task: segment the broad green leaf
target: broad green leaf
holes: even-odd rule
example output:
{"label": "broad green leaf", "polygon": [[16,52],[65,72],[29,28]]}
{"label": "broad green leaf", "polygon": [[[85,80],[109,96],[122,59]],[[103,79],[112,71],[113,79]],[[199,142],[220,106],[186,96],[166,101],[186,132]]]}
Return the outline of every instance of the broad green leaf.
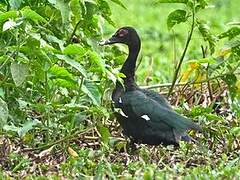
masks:
{"label": "broad green leaf", "polygon": [[232,39],[237,36],[240,35],[240,27],[236,27],[238,26],[234,27],[233,27],[229,29],[225,32],[224,32],[219,35],[218,36],[219,40],[220,39],[227,37],[231,40]]}
{"label": "broad green leaf", "polygon": [[6,21],[3,25],[3,31],[6,31],[16,26],[16,22],[11,20]]}
{"label": "broad green leaf", "polygon": [[1,98],[0,99],[0,129],[4,127],[3,126],[7,123],[7,121],[9,115],[7,103]]}
{"label": "broad green leaf", "polygon": [[74,16],[74,18],[76,18],[78,22],[80,20],[82,12],[81,9],[81,4],[80,6],[81,1],[77,0],[71,0],[70,3],[70,7],[72,12]]}
{"label": "broad green leaf", "polygon": [[125,9],[128,9],[126,7],[121,0],[110,0],[113,2],[117,4]]}
{"label": "broad green leaf", "polygon": [[13,62],[10,67],[13,80],[16,85],[16,86],[20,86],[25,80],[29,73],[28,72],[28,66],[26,64],[16,63],[18,62]]}
{"label": "broad green leaf", "polygon": [[69,23],[70,19],[70,10],[69,3],[67,1],[63,0],[57,0],[56,3],[55,7],[61,12],[62,19],[62,23],[65,25],[67,25]]}
{"label": "broad green leaf", "polygon": [[54,83],[61,87],[73,89],[76,89],[77,88],[77,84],[74,80],[70,79],[63,79],[64,77],[60,78],[57,78],[53,80]]}
{"label": "broad green leaf", "polygon": [[10,11],[0,14],[0,24],[6,21],[11,18],[13,18],[11,19],[17,18],[18,14],[18,12],[16,11],[12,11],[14,10]]}
{"label": "broad green leaf", "polygon": [[73,76],[66,68],[55,65],[54,66],[49,69],[51,70],[49,70],[52,76],[52,78],[57,78],[69,80],[73,80]]}
{"label": "broad green leaf", "polygon": [[52,43],[57,43],[59,46],[61,51],[62,50],[63,52],[64,48],[64,44],[65,42],[64,41],[59,39],[55,36],[51,35],[47,35],[47,40]]}
{"label": "broad green leaf", "polygon": [[49,71],[50,73],[50,79],[52,79],[54,83],[62,87],[68,88],[72,88],[73,89],[77,87],[77,85],[76,81],[75,81],[73,76],[66,68],[55,65],[56,66],[51,67]]}
{"label": "broad green leaf", "polygon": [[63,60],[68,64],[75,68],[77,70],[85,77],[87,77],[87,73],[83,66],[78,62],[73,60],[67,56],[63,55],[56,55],[59,59]]}
{"label": "broad green leaf", "polygon": [[172,12],[168,15],[167,24],[169,30],[173,28],[174,25],[181,23],[186,21],[188,17],[187,16],[187,12],[184,10],[178,9]]}
{"label": "broad green leaf", "polygon": [[41,123],[40,121],[36,120],[32,120],[25,122],[21,127],[17,127],[14,125],[6,125],[2,128],[6,131],[10,131],[17,132],[20,137],[22,137],[28,132],[33,129],[35,128],[33,127]]}
{"label": "broad green leaf", "polygon": [[86,49],[81,46],[78,44],[71,44],[67,46],[63,51],[64,54],[67,55],[84,55],[86,53]]}
{"label": "broad green leaf", "polygon": [[5,131],[10,131],[18,133],[17,132],[19,131],[20,127],[16,127],[15,125],[4,125],[3,128]]}
{"label": "broad green leaf", "polygon": [[12,9],[18,9],[21,5],[21,3],[25,0],[9,0],[9,3]]}
{"label": "broad green leaf", "polygon": [[91,97],[91,99],[93,103],[94,104],[99,106],[101,102],[101,96],[99,91],[98,88],[94,82],[91,82],[85,81],[83,85],[82,86],[82,90],[90,99]]}
{"label": "broad green leaf", "polygon": [[19,128],[18,133],[19,136],[22,137],[31,130],[35,128],[33,127],[39,124],[41,124],[41,122],[37,120],[29,120],[31,121],[27,121],[27,122],[23,124],[21,128]]}
{"label": "broad green leaf", "polygon": [[87,54],[90,60],[93,64],[94,65],[94,69],[102,72],[105,73],[105,62],[103,60],[96,52],[92,51],[88,51],[88,52]]}
{"label": "broad green leaf", "polygon": [[39,22],[43,23],[47,23],[47,21],[40,15],[33,10],[29,8],[31,7],[24,7],[21,11],[23,15],[26,19],[29,19],[36,23],[40,23]]}

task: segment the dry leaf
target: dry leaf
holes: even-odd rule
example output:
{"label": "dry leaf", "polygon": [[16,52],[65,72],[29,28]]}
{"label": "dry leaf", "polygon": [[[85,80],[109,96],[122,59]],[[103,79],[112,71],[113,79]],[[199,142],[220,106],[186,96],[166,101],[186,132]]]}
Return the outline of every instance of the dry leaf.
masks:
{"label": "dry leaf", "polygon": [[74,157],[78,157],[78,155],[76,151],[75,151],[70,147],[68,147],[68,151],[70,155]]}

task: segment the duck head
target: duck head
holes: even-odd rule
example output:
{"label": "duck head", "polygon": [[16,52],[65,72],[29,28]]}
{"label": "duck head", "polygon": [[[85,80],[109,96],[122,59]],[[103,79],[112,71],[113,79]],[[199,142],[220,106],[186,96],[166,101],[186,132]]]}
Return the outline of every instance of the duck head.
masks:
{"label": "duck head", "polygon": [[131,47],[131,46],[140,45],[140,39],[135,29],[131,27],[123,27],[119,29],[112,35],[112,37],[106,40],[104,40],[99,43],[99,45],[103,46],[105,45],[109,45],[117,43],[121,43],[127,45]]}

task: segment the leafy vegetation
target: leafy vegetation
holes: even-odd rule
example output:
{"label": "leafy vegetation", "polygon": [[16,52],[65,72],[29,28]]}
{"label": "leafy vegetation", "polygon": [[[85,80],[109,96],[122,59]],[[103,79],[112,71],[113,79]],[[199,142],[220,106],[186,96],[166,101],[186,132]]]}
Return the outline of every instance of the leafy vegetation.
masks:
{"label": "leafy vegetation", "polygon": [[[239,78],[240,50],[240,25],[238,15],[237,0],[232,1],[214,0],[209,2],[205,0],[161,0],[153,1],[135,0],[131,1],[109,0],[36,0],[5,0],[0,2],[0,161],[0,179],[21,178],[33,179],[88,178],[92,177],[116,179],[118,178],[169,179],[181,177],[188,179],[206,179],[221,178],[238,179],[240,175],[240,121],[240,82]],[[132,25],[138,29],[143,39],[143,49],[137,72],[138,83],[146,88],[160,89],[161,93],[169,95],[170,102],[183,114],[197,122],[203,127],[203,134],[191,134],[198,142],[191,144],[182,143],[178,150],[171,147],[139,145],[136,151],[127,148],[127,142],[122,135],[121,131],[112,114],[110,96],[112,87],[123,76],[118,71],[126,56],[126,50],[121,46],[98,48],[98,41],[114,32],[117,26]]]}

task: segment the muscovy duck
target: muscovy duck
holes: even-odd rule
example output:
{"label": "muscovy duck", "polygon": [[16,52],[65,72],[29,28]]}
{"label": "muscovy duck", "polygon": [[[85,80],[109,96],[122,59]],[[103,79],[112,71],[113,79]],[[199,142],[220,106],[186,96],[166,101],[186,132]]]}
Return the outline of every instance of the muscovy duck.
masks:
{"label": "muscovy duck", "polygon": [[116,43],[121,43],[127,45],[129,50],[128,56],[120,71],[126,76],[123,79],[123,85],[119,82],[117,82],[112,94],[112,98],[115,108],[120,109],[121,113],[116,111],[115,113],[117,120],[123,128],[123,133],[131,139],[132,143],[140,143],[152,145],[157,145],[161,144],[178,146],[180,140],[187,141],[191,141],[192,138],[186,134],[186,130],[193,130],[202,131],[199,126],[188,119],[175,112],[165,98],[159,94],[153,91],[139,88],[135,82],[135,72],[136,62],[141,46],[141,41],[135,29],[131,27],[122,27],[116,31],[116,32],[110,39],[100,42],[100,45],[108,45]]}

